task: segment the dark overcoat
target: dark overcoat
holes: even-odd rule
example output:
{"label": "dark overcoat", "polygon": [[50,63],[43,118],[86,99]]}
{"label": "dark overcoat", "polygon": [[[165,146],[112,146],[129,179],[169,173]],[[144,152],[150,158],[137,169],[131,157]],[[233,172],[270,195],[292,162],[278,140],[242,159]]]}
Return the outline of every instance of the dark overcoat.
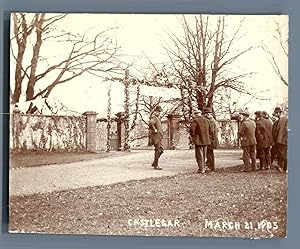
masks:
{"label": "dark overcoat", "polygon": [[255,122],[249,119],[247,119],[243,121],[242,120],[241,125],[238,134],[238,135],[241,140],[241,146],[245,146],[256,145],[256,141],[255,132],[256,126]]}
{"label": "dark overcoat", "polygon": [[277,139],[278,135],[278,127],[279,119],[277,119],[273,124],[272,130],[273,144],[273,145],[276,144]]}
{"label": "dark overcoat", "polygon": [[287,116],[283,116],[279,118],[279,119],[273,128],[274,138],[274,142],[278,144],[282,144],[287,145],[288,143],[288,118]]}
{"label": "dark overcoat", "polygon": [[260,119],[256,120],[256,124],[255,135],[257,143],[257,148],[260,149],[264,149],[268,147],[272,146],[273,142],[272,140],[272,136],[270,128],[268,126],[267,120],[264,118],[258,118]]}
{"label": "dark overcoat", "polygon": [[212,117],[207,118],[209,117],[206,118],[209,120],[210,130],[210,143],[209,147],[212,149],[216,149],[217,148],[219,143],[218,140],[217,127],[216,120]]}
{"label": "dark overcoat", "polygon": [[149,122],[150,136],[150,140],[152,145],[155,145],[160,143],[163,137],[163,130],[160,118],[154,115],[152,115]]}
{"label": "dark overcoat", "polygon": [[271,118],[265,118],[266,123],[269,133],[270,138],[272,142],[272,146],[274,144],[273,135],[273,124],[271,120],[269,119]]}
{"label": "dark overcoat", "polygon": [[209,145],[211,141],[210,142],[211,127],[207,118],[206,118],[202,116],[200,117],[194,118],[194,119],[191,124],[190,129],[190,136],[191,134],[193,144],[197,145],[201,145],[205,146]]}

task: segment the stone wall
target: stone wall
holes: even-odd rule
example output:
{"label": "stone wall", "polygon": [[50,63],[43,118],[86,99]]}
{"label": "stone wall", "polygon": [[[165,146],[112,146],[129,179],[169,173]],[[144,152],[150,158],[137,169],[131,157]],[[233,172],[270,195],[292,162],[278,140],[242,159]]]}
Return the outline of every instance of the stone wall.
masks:
{"label": "stone wall", "polygon": [[[231,120],[217,120],[218,139],[219,143],[219,148],[235,148],[239,146],[238,141],[237,135],[238,129],[238,125],[237,121]],[[179,125],[179,134],[178,138],[174,141],[174,145],[176,149],[188,149],[190,143],[189,138],[189,134],[187,126],[185,124],[180,122]],[[132,147],[143,147],[148,145],[148,139],[147,135],[148,133],[147,129],[143,128],[145,132],[144,133],[144,137],[137,139],[132,141]],[[169,141],[168,122],[162,122],[164,133],[164,137],[163,142],[164,148],[168,148],[171,142]],[[138,126],[136,129],[140,129]]]}
{"label": "stone wall", "polygon": [[[79,116],[35,115],[22,114],[18,111],[14,111],[10,120],[10,150],[15,151],[79,151],[83,150],[95,152],[107,150],[107,122],[104,121],[98,122],[96,117],[98,113],[92,112],[87,112]],[[188,149],[190,145],[188,127],[183,123],[181,123],[176,115],[169,115],[167,120],[162,121],[164,135],[163,140],[164,149]],[[237,121],[227,120],[217,121],[219,148],[232,148],[240,146],[237,138],[238,126]],[[121,150],[124,145],[124,125],[118,121],[111,122],[111,150]],[[141,124],[136,126],[137,132],[133,132],[130,143],[132,147],[143,147],[148,145],[148,128]],[[119,123],[119,131],[117,123]]]}
{"label": "stone wall", "polygon": [[77,151],[86,149],[86,118],[83,116],[57,116],[53,115],[49,116],[45,115],[32,115],[22,114],[19,112],[14,112],[11,117],[10,134],[10,150],[27,151],[29,150],[36,151],[42,150],[47,151]]}

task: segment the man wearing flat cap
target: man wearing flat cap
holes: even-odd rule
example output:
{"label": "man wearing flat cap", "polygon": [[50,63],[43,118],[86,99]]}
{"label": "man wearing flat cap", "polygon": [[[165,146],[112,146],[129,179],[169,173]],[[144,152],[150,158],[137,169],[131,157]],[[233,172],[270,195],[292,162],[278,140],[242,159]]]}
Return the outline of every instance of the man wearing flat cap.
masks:
{"label": "man wearing flat cap", "polygon": [[256,111],[255,114],[255,120],[256,124],[255,135],[257,143],[256,147],[257,149],[257,154],[260,161],[260,170],[269,169],[270,155],[270,149],[272,145],[273,141],[272,140],[272,136],[268,126],[267,120],[263,117],[263,115],[261,111]]}
{"label": "man wearing flat cap", "polygon": [[158,166],[158,161],[160,157],[163,153],[164,152],[162,142],[163,135],[163,131],[161,122],[160,118],[160,114],[162,110],[161,106],[156,106],[153,113],[150,118],[149,125],[150,132],[151,144],[154,145],[154,160],[152,164],[152,167],[157,170],[161,170],[162,168]]}
{"label": "man wearing flat cap", "polygon": [[215,166],[214,149],[216,149],[218,147],[218,143],[217,128],[216,121],[213,116],[212,113],[212,109],[208,107],[206,107],[203,109],[204,115],[204,117],[208,119],[211,128],[211,132],[209,135],[210,139],[210,143],[207,147],[207,165],[209,169],[213,171],[215,170]]}
{"label": "man wearing flat cap", "polygon": [[[240,112],[241,116],[242,114],[242,120],[240,128],[238,134],[238,136],[241,140],[241,146],[243,150],[244,172],[248,172],[251,165],[251,170],[254,171],[256,170],[256,140],[255,133],[256,125],[254,121],[249,118],[250,115],[248,111]],[[251,163],[250,165],[250,161],[251,159]]]}
{"label": "man wearing flat cap", "polygon": [[195,146],[195,155],[198,166],[198,170],[197,173],[201,173],[204,174],[205,172],[205,162],[207,150],[207,147],[210,143],[210,138],[211,128],[208,119],[202,116],[200,110],[195,110],[193,114],[193,120],[190,127],[190,133],[192,140],[192,141]]}
{"label": "man wearing flat cap", "polygon": [[280,172],[287,171],[287,154],[288,134],[288,119],[287,115],[282,115],[282,110],[280,107],[276,107],[273,115],[277,117],[279,119],[274,123],[273,130],[273,137],[276,148],[277,146],[278,165],[278,169]]}

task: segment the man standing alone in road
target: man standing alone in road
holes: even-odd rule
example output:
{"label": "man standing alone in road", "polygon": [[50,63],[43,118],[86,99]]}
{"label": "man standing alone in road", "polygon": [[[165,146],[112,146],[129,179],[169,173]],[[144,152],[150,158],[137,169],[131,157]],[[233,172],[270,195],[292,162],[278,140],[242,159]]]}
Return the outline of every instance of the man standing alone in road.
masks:
{"label": "man standing alone in road", "polygon": [[154,160],[152,164],[152,167],[157,170],[162,170],[162,168],[158,166],[158,161],[160,157],[163,153],[164,152],[162,142],[163,135],[163,131],[160,118],[160,114],[162,110],[163,109],[159,106],[156,106],[154,112],[150,118],[149,125],[151,141],[151,144],[154,145]]}
{"label": "man standing alone in road", "polygon": [[210,144],[210,140],[209,135],[211,132],[211,130],[208,119],[202,116],[201,117],[201,112],[200,110],[196,110],[195,112],[194,110],[194,118],[191,124],[190,129],[190,134],[192,138],[192,141],[195,146],[195,155],[198,166],[198,170],[197,173],[201,173],[204,174],[205,172],[205,162],[207,150],[207,146]]}
{"label": "man standing alone in road", "polygon": [[239,113],[242,115],[242,122],[239,130],[238,135],[241,140],[241,144],[243,151],[244,170],[242,171],[246,172],[249,171],[250,163],[250,158],[251,160],[251,165],[252,171],[256,171],[256,141],[255,132],[256,126],[254,121],[249,118],[250,114],[247,111]]}

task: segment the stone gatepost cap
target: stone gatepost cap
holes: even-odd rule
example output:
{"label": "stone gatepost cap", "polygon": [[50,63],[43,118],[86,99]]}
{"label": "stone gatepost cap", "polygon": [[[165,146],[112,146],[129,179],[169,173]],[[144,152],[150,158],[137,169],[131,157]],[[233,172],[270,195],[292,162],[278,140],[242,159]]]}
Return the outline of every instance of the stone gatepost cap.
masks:
{"label": "stone gatepost cap", "polygon": [[99,113],[92,111],[87,111],[82,114],[84,115],[96,115]]}

